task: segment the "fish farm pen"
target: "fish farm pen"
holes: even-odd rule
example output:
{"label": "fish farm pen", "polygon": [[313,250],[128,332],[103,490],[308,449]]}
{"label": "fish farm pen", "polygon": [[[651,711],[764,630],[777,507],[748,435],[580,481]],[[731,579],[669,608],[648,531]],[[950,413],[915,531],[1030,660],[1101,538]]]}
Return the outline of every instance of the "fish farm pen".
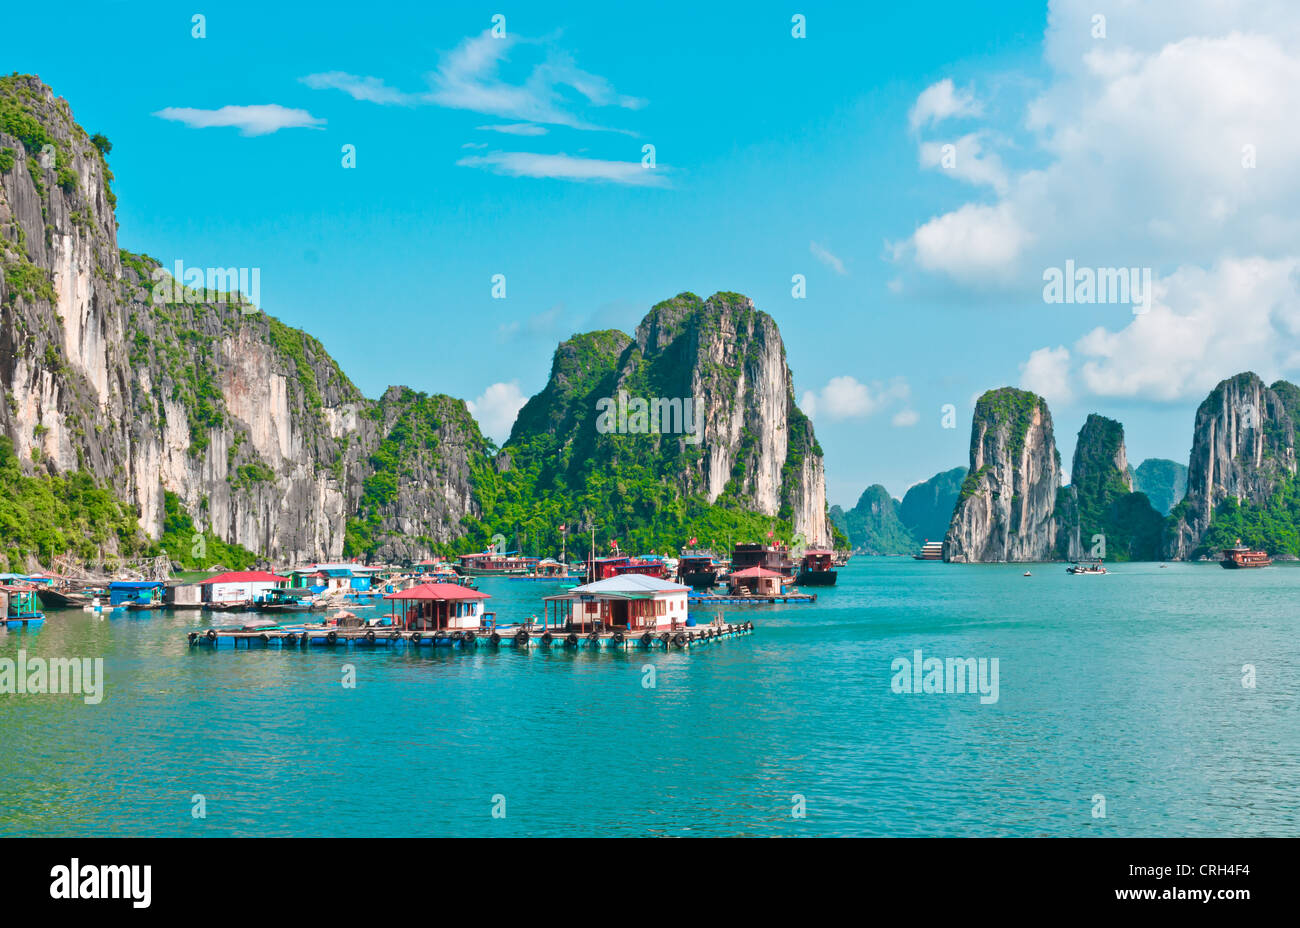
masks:
{"label": "fish farm pen", "polygon": [[190,647],[210,647],[220,649],[277,647],[282,649],[315,647],[390,648],[447,647],[465,650],[503,648],[524,649],[541,648],[607,650],[657,649],[661,650],[682,649],[750,634],[754,627],[752,622],[714,624],[637,634],[612,631],[582,633],[557,629],[529,629],[514,627],[492,630],[408,630],[390,626],[343,628],[330,626],[253,628],[249,629],[210,629],[188,632]]}

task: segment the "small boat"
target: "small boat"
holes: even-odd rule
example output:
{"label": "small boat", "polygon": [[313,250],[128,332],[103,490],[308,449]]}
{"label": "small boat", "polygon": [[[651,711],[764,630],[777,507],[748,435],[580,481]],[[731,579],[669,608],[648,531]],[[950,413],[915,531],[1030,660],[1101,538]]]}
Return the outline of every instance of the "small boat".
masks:
{"label": "small boat", "polygon": [[1032,577],[1032,573],[1029,571],[1025,571],[1022,576],[1027,577]]}
{"label": "small boat", "polygon": [[1100,560],[1097,561],[1076,563],[1066,568],[1067,572],[1074,575],[1099,575],[1108,573],[1106,569]]}
{"label": "small boat", "polygon": [[209,602],[203,604],[203,608],[212,611],[249,611],[252,607],[252,603],[247,601],[238,601],[236,602]]}
{"label": "small boat", "polygon": [[36,586],[18,585],[0,585],[0,594],[4,594],[5,604],[4,624],[10,628],[16,628],[36,626],[42,624],[45,617],[38,605],[38,590]]}
{"label": "small boat", "polygon": [[717,583],[720,566],[711,550],[688,550],[682,552],[677,569],[677,582],[698,589],[710,589]]}
{"label": "small boat", "polygon": [[1222,550],[1223,557],[1219,564],[1226,569],[1245,569],[1269,567],[1272,563],[1272,559],[1265,551],[1255,550],[1241,544],[1240,539],[1236,539],[1236,546]]}

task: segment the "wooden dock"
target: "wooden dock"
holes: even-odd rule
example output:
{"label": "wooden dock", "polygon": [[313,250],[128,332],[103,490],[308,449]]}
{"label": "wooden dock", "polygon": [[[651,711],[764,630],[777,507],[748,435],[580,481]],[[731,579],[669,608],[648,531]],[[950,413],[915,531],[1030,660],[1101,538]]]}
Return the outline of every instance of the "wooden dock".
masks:
{"label": "wooden dock", "polygon": [[751,633],[754,627],[752,622],[736,622],[630,634],[622,631],[591,633],[567,632],[561,628],[527,628],[515,626],[500,629],[466,630],[412,631],[390,627],[364,628],[338,628],[323,626],[257,629],[247,630],[214,628],[189,632],[187,637],[191,647],[236,648],[382,648],[450,647],[464,650],[508,647],[517,649],[550,648],[625,650],[682,650]]}
{"label": "wooden dock", "polygon": [[814,603],[817,599],[817,594],[799,593],[789,593],[777,595],[750,595],[740,596],[728,594],[691,594],[688,598],[689,605],[712,605],[716,604],[735,605],[752,605]]}

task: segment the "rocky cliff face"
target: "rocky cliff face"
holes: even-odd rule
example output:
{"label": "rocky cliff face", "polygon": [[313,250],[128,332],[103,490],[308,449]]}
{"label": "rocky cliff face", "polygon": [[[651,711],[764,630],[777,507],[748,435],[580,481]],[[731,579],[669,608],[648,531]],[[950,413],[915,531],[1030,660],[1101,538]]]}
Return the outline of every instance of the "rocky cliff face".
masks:
{"label": "rocky cliff face", "polygon": [[1174,506],[1185,497],[1187,482],[1187,466],[1171,460],[1151,458],[1143,461],[1132,473],[1132,481],[1134,489],[1147,495],[1153,507],[1163,514],[1168,515]]}
{"label": "rocky cliff face", "polygon": [[1060,460],[1055,444],[1051,417],[1045,401],[1035,394],[1007,387],[985,393],[977,402],[972,427],[970,465],[944,543],[944,560],[956,562],[1035,561],[1053,558],[1055,551],[1056,525],[1053,513],[1060,482]]}
{"label": "rocky cliff face", "polygon": [[900,519],[898,502],[892,498],[886,488],[878,484],[867,488],[861,495],[855,506],[847,512],[840,512],[837,507],[832,510],[833,516],[837,511],[842,519],[842,531],[848,537],[853,552],[869,555],[901,555],[913,553],[917,546],[917,542]]}
{"label": "rocky cliff face", "polygon": [[823,457],[811,424],[795,404],[792,378],[777,324],[748,298],[736,293],[717,293],[706,301],[686,292],[655,306],[638,327],[633,341],[621,359],[617,387],[653,396],[693,398],[696,403],[698,455],[683,475],[686,492],[703,494],[712,503],[728,490],[746,507],[763,514],[787,517],[810,544],[829,545]]}
{"label": "rocky cliff face", "polygon": [[[156,300],[156,261],[118,250],[108,165],[100,149],[75,122],[66,103],[33,77],[0,78],[0,380],[5,392],[0,421],[26,466],[56,472],[84,469],[136,505],[141,527],[156,538],[162,526],[164,492],[176,493],[199,527],[278,562],[342,556],[347,525],[362,501],[374,469],[370,460],[402,418],[391,403],[369,401],[352,385],[316,340],[281,323],[205,281],[201,293],[167,285]],[[379,541],[372,554],[425,553],[421,539],[445,539],[458,516],[472,511],[468,459],[483,443],[462,402],[442,398],[459,407],[439,436],[440,447],[455,450],[435,466],[417,461],[368,526]]]}
{"label": "rocky cliff face", "polygon": [[1288,479],[1296,474],[1296,420],[1300,412],[1300,392],[1294,385],[1280,381],[1269,388],[1255,373],[1245,372],[1221,382],[1200,405],[1196,415],[1192,450],[1188,467],[1186,498],[1172,511],[1164,539],[1165,556],[1181,559],[1191,556],[1210,527],[1216,507],[1228,497],[1260,506]]}
{"label": "rocky cliff face", "polygon": [[917,545],[930,541],[943,539],[951,519],[967,472],[965,467],[958,467],[935,475],[927,480],[908,489],[899,506],[899,518],[913,536]]}

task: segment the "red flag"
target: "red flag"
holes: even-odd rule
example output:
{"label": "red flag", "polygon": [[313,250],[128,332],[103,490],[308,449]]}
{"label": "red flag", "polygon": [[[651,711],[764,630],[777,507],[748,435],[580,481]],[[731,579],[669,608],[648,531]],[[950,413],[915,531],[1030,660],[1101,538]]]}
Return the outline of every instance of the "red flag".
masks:
{"label": "red flag", "polygon": [[693,537],[689,540],[688,544],[692,546],[696,545],[697,543],[697,537]]}
{"label": "red flag", "polygon": [[773,533],[774,532],[770,531],[767,533],[767,537],[771,538],[773,537]]}
{"label": "red flag", "polygon": [[562,532],[566,531],[566,527],[564,524],[560,524],[558,528]]}

